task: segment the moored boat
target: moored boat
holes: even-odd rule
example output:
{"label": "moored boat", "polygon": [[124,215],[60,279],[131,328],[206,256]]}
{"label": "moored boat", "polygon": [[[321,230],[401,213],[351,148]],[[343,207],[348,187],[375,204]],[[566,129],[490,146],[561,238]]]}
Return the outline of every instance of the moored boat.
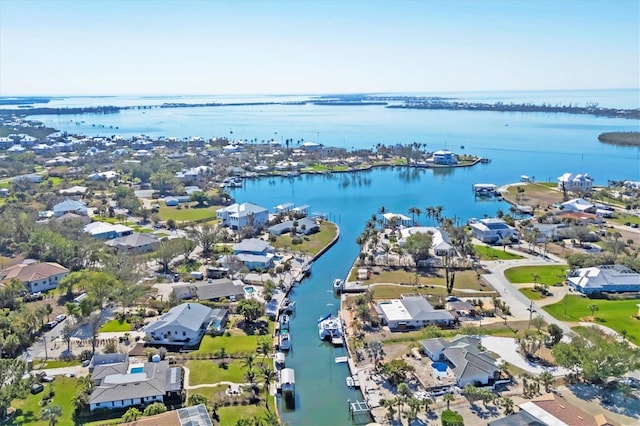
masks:
{"label": "moored boat", "polygon": [[333,281],[333,290],[336,292],[340,292],[342,289],[344,284],[344,280],[337,278]]}

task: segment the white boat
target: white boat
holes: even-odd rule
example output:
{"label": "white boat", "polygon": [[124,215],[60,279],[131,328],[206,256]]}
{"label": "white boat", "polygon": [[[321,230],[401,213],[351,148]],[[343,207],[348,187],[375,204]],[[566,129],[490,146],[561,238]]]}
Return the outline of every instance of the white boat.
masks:
{"label": "white boat", "polygon": [[285,354],[282,352],[276,352],[274,359],[274,362],[277,370],[278,369],[283,368],[285,365]]}
{"label": "white boat", "polygon": [[279,336],[279,349],[282,351],[289,351],[291,348],[291,337],[289,333],[287,332],[282,332]]}
{"label": "white boat", "polygon": [[343,287],[344,283],[345,282],[341,279],[337,278],[333,281],[333,290],[337,292],[341,291]]}
{"label": "white boat", "polygon": [[328,340],[332,342],[337,345],[342,345],[342,323],[339,317],[328,317],[318,323],[319,333],[319,338],[322,340]]}
{"label": "white boat", "polygon": [[283,312],[288,314],[292,314],[295,310],[295,306],[296,302],[288,299],[286,299],[282,305],[281,310]]}
{"label": "white boat", "polygon": [[346,379],[346,383],[349,388],[353,388],[355,385],[354,379],[350,376],[349,375]]}

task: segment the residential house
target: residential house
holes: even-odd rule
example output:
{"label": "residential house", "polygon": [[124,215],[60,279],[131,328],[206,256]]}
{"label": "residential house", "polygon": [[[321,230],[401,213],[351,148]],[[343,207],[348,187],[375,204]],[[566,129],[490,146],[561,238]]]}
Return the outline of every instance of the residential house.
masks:
{"label": "residential house", "polygon": [[159,246],[160,242],[154,234],[144,233],[134,233],[129,235],[124,236],[113,239],[106,242],[107,245],[114,248],[119,252],[139,254],[153,251]]}
{"label": "residential house", "polygon": [[88,210],[86,204],[83,202],[70,199],[66,199],[66,200],[57,204],[53,206],[53,210],[55,217],[60,217],[67,213],[73,213],[84,216],[88,216]]}
{"label": "residential house", "polygon": [[[273,267],[274,248],[263,240],[254,238],[244,240],[239,243],[234,245],[232,249],[235,257],[246,266],[249,270],[262,269],[267,269]],[[229,261],[223,257],[222,263],[226,263]]]}
{"label": "residential house", "polygon": [[395,222],[398,227],[409,227],[413,226],[413,220],[410,218],[402,214],[392,213],[386,213],[382,215],[383,219],[383,223],[385,227],[389,227],[392,220],[395,218]]}
{"label": "residential house", "polygon": [[452,152],[448,150],[439,150],[434,152],[430,158],[434,164],[439,165],[454,165],[458,163],[457,156]]}
{"label": "residential house", "polygon": [[0,271],[0,285],[4,285],[13,279],[17,279],[32,293],[42,291],[47,291],[56,288],[61,279],[69,274],[70,270],[57,263],[51,262],[28,262],[13,266],[4,270]]}
{"label": "residential house", "polygon": [[117,179],[120,175],[116,172],[114,171],[107,171],[103,172],[96,172],[91,174],[87,176],[88,179],[93,180],[104,180],[108,181]]}
{"label": "residential house", "polygon": [[565,191],[584,192],[591,192],[593,185],[593,179],[586,173],[583,174],[565,173],[562,176],[558,177],[558,189]]}
{"label": "residential house", "polygon": [[68,188],[59,190],[59,194],[65,196],[83,196],[87,193],[88,188],[84,186],[75,186]]}
{"label": "residential house", "polygon": [[575,212],[588,213],[595,214],[597,209],[594,204],[582,198],[577,198],[564,202],[560,204],[560,209],[564,211],[571,212]]}
{"label": "residential house", "polygon": [[408,296],[401,299],[390,300],[381,302],[376,305],[376,310],[382,319],[382,323],[388,326],[391,331],[402,331],[416,329],[432,324],[444,326],[450,326],[454,324],[455,320],[453,316],[446,310],[436,310],[431,305],[423,296]]}
{"label": "residential house", "polygon": [[302,149],[303,149],[308,152],[315,152],[320,150],[323,148],[323,144],[307,141],[300,145]]}
{"label": "residential house", "polygon": [[121,426],[213,426],[213,423],[205,404],[185,407],[175,410],[167,411],[161,414],[153,416],[149,416],[127,423],[121,423]]}
{"label": "residential house", "polygon": [[292,209],[292,214],[293,212],[296,216],[293,217],[298,217],[300,216],[305,217],[309,216],[310,210],[310,206],[308,205],[302,205],[296,207]]}
{"label": "residential house", "polygon": [[292,220],[283,222],[279,224],[274,225],[268,228],[269,234],[278,236],[291,231],[295,223],[297,223],[296,230],[296,234],[310,235],[319,231],[320,227],[314,219],[306,218],[299,219],[295,221]]}
{"label": "residential house", "polygon": [[203,178],[210,168],[207,166],[200,166],[194,168],[188,169],[184,169],[180,171],[175,174],[177,180],[184,184],[199,184]]}
{"label": "residential house", "polygon": [[105,354],[100,354],[96,353],[92,357],[88,366],[89,373],[93,373],[94,369],[98,366],[110,365],[117,364],[128,364],[129,360],[128,358],[128,354],[117,353]]}
{"label": "residential house", "polygon": [[524,411],[536,418],[544,424],[551,426],[614,426],[619,425],[606,417],[602,412],[598,414],[589,414],[566,399],[553,393],[548,393],[541,396],[525,402],[519,405],[520,412]]}
{"label": "residential house", "polygon": [[493,421],[489,422],[487,426],[550,426],[544,422],[532,415],[526,411],[522,410],[521,411]]}
{"label": "residential house", "polygon": [[42,181],[42,176],[39,175],[35,173],[30,173],[32,174],[28,174],[16,176],[12,178],[13,183],[14,182],[18,182],[22,180],[28,180],[34,183],[41,183]]}
{"label": "residential house", "polygon": [[411,235],[420,234],[426,234],[430,233],[432,236],[432,246],[433,254],[437,256],[443,256],[455,253],[455,249],[451,245],[448,233],[443,229],[432,227],[413,227],[400,230],[401,235],[398,244],[403,247],[406,243],[406,241]]}
{"label": "residential house", "polygon": [[225,278],[219,279],[212,279],[205,283],[198,284],[192,283],[179,283],[172,286],[173,292],[177,299],[181,300],[190,299],[213,301],[219,301],[223,299],[232,300],[239,300],[244,298],[244,283],[239,280],[232,280]]}
{"label": "residential house", "polygon": [[105,222],[101,222],[97,221],[88,224],[83,228],[84,232],[88,233],[93,237],[99,239],[110,239],[122,237],[133,234],[134,230],[131,228],[124,225],[118,224],[112,224]]}
{"label": "residential house", "polygon": [[8,197],[9,193],[9,189],[5,188],[0,188],[0,198]]}
{"label": "residential house", "polygon": [[496,365],[496,360],[489,355],[486,351],[479,349],[480,339],[476,337],[468,336],[459,336],[449,341],[442,338],[428,339],[421,341],[422,350],[432,361],[443,362],[447,363],[455,375],[457,385],[462,388],[468,384],[479,386],[493,385],[500,377],[500,373],[499,369]]}
{"label": "residential house", "polygon": [[294,204],[292,203],[283,203],[285,204],[281,204],[274,207],[274,211],[277,213],[286,213],[290,211],[294,208]]}
{"label": "residential house", "polygon": [[583,294],[589,295],[603,293],[640,292],[640,275],[627,267],[622,265],[601,265],[601,266],[577,269],[568,279],[568,283],[570,287]]}
{"label": "residential house", "polygon": [[123,363],[99,365],[94,368],[91,378],[94,382],[95,386],[89,398],[89,405],[90,411],[103,408],[114,409],[120,409],[132,406],[147,405],[154,402],[163,402],[167,399],[179,399],[183,388],[182,377],[182,371],[180,367],[171,367],[168,361],[160,361],[158,357],[155,361],[135,364]]}
{"label": "residential house", "polygon": [[516,229],[506,224],[504,220],[497,218],[485,218],[470,224],[473,237],[485,243],[492,244],[500,244],[505,241],[508,242],[519,237],[518,236]]}
{"label": "residential house", "polygon": [[214,333],[219,334],[224,333],[226,325],[229,319],[229,310],[222,308],[215,308],[212,312],[212,317],[211,328]]}
{"label": "residential house", "polygon": [[198,345],[208,328],[210,327],[212,319],[212,309],[197,303],[184,303],[171,309],[157,320],[149,323],[141,329],[146,333],[146,338],[149,343],[163,345],[194,346]]}
{"label": "residential house", "polygon": [[249,226],[255,226],[267,223],[269,216],[268,209],[251,203],[243,203],[241,204],[235,203],[231,205],[217,210],[217,218],[222,221],[222,225],[227,226],[233,229],[240,229]]}

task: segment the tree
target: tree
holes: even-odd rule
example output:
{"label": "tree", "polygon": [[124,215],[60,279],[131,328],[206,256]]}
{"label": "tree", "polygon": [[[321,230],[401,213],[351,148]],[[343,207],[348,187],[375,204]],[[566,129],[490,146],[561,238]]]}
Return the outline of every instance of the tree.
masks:
{"label": "tree", "polygon": [[550,373],[546,371],[539,375],[539,379],[542,384],[543,384],[545,388],[545,392],[549,393],[550,386],[553,384],[554,380],[553,376]]}
{"label": "tree", "polygon": [[447,408],[447,412],[450,408],[450,404],[455,398],[453,394],[451,393],[447,393],[443,396],[443,400],[446,402]]}
{"label": "tree", "polygon": [[214,247],[221,239],[222,234],[220,228],[218,228],[209,224],[203,224],[198,228],[194,229],[191,233],[192,236],[202,248],[202,253],[203,257],[210,257]]}
{"label": "tree", "polygon": [[205,404],[205,406],[208,402],[208,399],[203,395],[196,393],[189,395],[187,399],[187,406],[193,406],[201,404]]}
{"label": "tree", "polygon": [[253,368],[255,360],[255,354],[251,353],[246,353],[243,357],[241,361],[242,365],[248,370],[254,369]]}
{"label": "tree", "polygon": [[42,408],[40,415],[40,419],[48,422],[49,426],[54,426],[58,423],[58,418],[62,416],[62,410],[60,406],[54,405],[50,405]]}
{"label": "tree", "polygon": [[420,260],[428,258],[430,250],[433,244],[433,238],[431,233],[416,233],[411,235],[407,238],[405,243],[404,248],[412,257],[417,267]]}
{"label": "tree", "polygon": [[128,423],[129,422],[133,422],[138,420],[142,417],[142,413],[139,409],[135,407],[130,407],[125,413],[122,418],[123,421]]}
{"label": "tree", "polygon": [[184,258],[185,262],[189,263],[188,262],[191,254],[195,248],[196,247],[196,243],[192,240],[187,238],[180,238],[182,245],[181,243],[182,254]]}
{"label": "tree", "polygon": [[404,405],[409,399],[413,395],[407,383],[404,382],[397,385],[397,393],[396,402],[399,408],[398,411],[399,421],[401,417]]}
{"label": "tree", "polygon": [[154,402],[148,406],[144,409],[143,416],[151,416],[159,414],[161,414],[167,411],[166,405],[160,402]]}
{"label": "tree", "polygon": [[383,407],[387,408],[387,412],[386,416],[389,421],[392,421],[394,417],[396,411],[395,408],[396,403],[395,399],[382,399],[380,402],[382,406]]}
{"label": "tree", "polygon": [[264,361],[271,351],[272,348],[272,344],[269,340],[265,339],[261,339],[258,341],[257,350],[256,348],[257,353],[262,355],[262,357],[261,364],[264,364]]}
{"label": "tree", "polygon": [[455,281],[455,268],[453,264],[453,255],[449,251],[444,257],[445,279],[447,294],[451,294],[453,290]]}
{"label": "tree", "polygon": [[536,315],[538,316],[533,317],[531,323],[538,332],[542,331],[540,330],[545,327],[546,323],[545,319],[540,315]]}
{"label": "tree", "polygon": [[405,381],[409,373],[413,373],[415,369],[404,360],[400,359],[395,359],[387,363],[382,366],[382,373],[387,376],[387,378],[392,385],[397,385]]}
{"label": "tree", "polygon": [[592,321],[593,320],[595,320],[595,312],[599,310],[599,306],[597,304],[593,304],[593,303],[589,305],[588,308],[591,312]]}
{"label": "tree", "polygon": [[503,412],[505,416],[506,416],[510,415],[514,413],[514,402],[511,398],[505,397],[507,398],[502,398],[500,401],[500,405],[502,406],[504,411]]}
{"label": "tree", "polygon": [[262,377],[263,383],[265,390],[265,407],[269,410],[268,398],[269,396],[269,389],[271,384],[276,377],[276,373],[270,366],[266,366],[262,365],[260,368],[260,372]]}
{"label": "tree", "polygon": [[550,324],[547,328],[550,338],[550,342],[552,346],[558,343],[562,340],[563,336],[563,331],[561,327],[560,327],[556,324]]}
{"label": "tree", "polygon": [[99,330],[101,324],[102,316],[98,313],[92,313],[89,317],[87,322],[92,344],[92,352],[95,356],[95,351],[97,343],[97,339]]}
{"label": "tree", "polygon": [[27,391],[27,383],[21,379],[26,369],[25,363],[19,359],[6,359],[0,358],[0,382],[2,385],[0,388],[0,418],[4,419],[6,415],[6,411],[13,399],[26,397]]}
{"label": "tree", "polygon": [[204,207],[205,203],[209,200],[207,194],[202,191],[195,191],[190,194],[189,199],[189,200],[193,202],[197,202],[197,207]]}
{"label": "tree", "polygon": [[169,266],[170,262],[181,253],[182,249],[181,241],[176,239],[172,240],[165,238],[160,243],[155,253],[155,256],[158,261],[163,267],[163,273],[168,273],[170,269]]}
{"label": "tree", "polygon": [[264,307],[259,301],[252,299],[243,299],[238,303],[237,312],[241,315],[243,315],[244,319],[247,323],[252,323],[264,314]]}

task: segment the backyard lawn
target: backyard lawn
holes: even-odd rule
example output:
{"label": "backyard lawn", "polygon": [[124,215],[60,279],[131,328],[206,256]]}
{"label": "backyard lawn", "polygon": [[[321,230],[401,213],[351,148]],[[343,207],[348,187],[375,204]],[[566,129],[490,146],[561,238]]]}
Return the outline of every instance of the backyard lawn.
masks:
{"label": "backyard lawn", "polygon": [[[619,332],[623,329],[627,331],[627,338],[631,341],[637,344],[640,340],[640,321],[631,316],[638,313],[637,300],[594,300],[579,296],[568,295],[561,301],[555,304],[543,307],[546,311],[559,320],[576,322],[583,321],[587,321],[591,316],[591,311],[588,307],[593,304],[598,306],[598,310],[595,313],[596,323],[609,327]],[[565,315],[565,300],[566,302],[566,318]]]}
{"label": "backyard lawn", "polygon": [[[364,284],[385,283],[402,284],[415,285],[417,280],[417,284],[422,285],[427,285],[446,286],[444,274],[444,270],[432,270],[432,273],[425,273],[421,272],[417,275],[412,271],[401,269],[395,270],[384,270],[378,274],[377,273],[371,274],[369,279],[362,281]],[[454,285],[454,289],[464,289],[481,290],[486,291],[491,289],[482,283],[475,271],[470,270],[456,271]],[[349,277],[349,281],[357,281],[357,269],[353,268]]]}
{"label": "backyard lawn", "polygon": [[[247,418],[251,418],[255,416],[262,417],[266,417],[267,411],[264,405],[264,400],[261,400],[258,406],[250,404],[242,405],[219,406],[218,411],[221,425],[236,425],[239,419]],[[223,386],[198,388],[198,389],[189,390],[189,395],[198,394],[205,396],[210,402],[216,400],[219,404],[226,396],[218,395],[227,389],[226,385]],[[270,408],[273,412],[273,397],[269,396],[269,403]],[[264,398],[264,392],[261,388],[259,397]],[[245,393],[250,391],[245,388]]]}
{"label": "backyard lawn", "polygon": [[[45,394],[49,393],[49,385],[45,383],[44,391],[34,395],[29,393],[27,399],[16,399],[12,402],[11,406],[17,409],[16,416],[6,425],[24,425],[45,426],[49,425],[47,421],[39,420],[40,416],[41,408],[39,404]],[[69,378],[58,376],[52,384],[55,394],[50,405],[57,405],[61,407],[62,411],[62,415],[58,420],[58,424],[63,425],[74,425],[73,417],[74,411],[72,400],[75,393],[75,387],[77,382],[77,378]]]}
{"label": "backyard lawn", "polygon": [[107,322],[100,328],[100,332],[127,332],[131,331],[131,324],[126,321],[122,321],[114,319]]}
{"label": "backyard lawn", "polygon": [[292,244],[292,238],[288,233],[277,237],[276,241],[270,244],[277,249],[281,249],[285,248],[290,250],[307,253],[311,255],[314,255],[327,246],[335,237],[337,233],[337,228],[335,224],[327,221],[322,221],[320,224],[320,232],[306,236],[301,236],[302,240],[302,244]]}
{"label": "backyard lawn", "polygon": [[270,340],[274,329],[274,325],[273,321],[269,321],[267,334],[263,335],[248,335],[238,328],[230,328],[231,335],[213,336],[206,335],[201,342],[198,350],[190,353],[189,355],[214,354],[224,347],[226,354],[252,353],[256,352],[258,341],[262,339]]}
{"label": "backyard lawn", "polygon": [[[184,208],[185,204],[180,204],[183,206],[180,210],[176,207],[167,207],[164,203],[160,203],[159,216],[161,220],[166,221],[169,219],[173,219],[177,222],[190,222],[209,218],[213,220],[216,218],[216,207],[210,207],[194,208],[196,207]],[[197,203],[193,203],[194,206]]]}
{"label": "backyard lawn", "polygon": [[542,284],[553,285],[564,282],[566,276],[567,266],[553,265],[545,265],[541,266],[525,266],[509,268],[504,273],[507,279],[513,284],[532,283],[534,282],[533,275],[537,274],[538,278],[537,282]]}
{"label": "backyard lawn", "polygon": [[509,260],[522,259],[523,257],[519,255],[504,251],[504,250],[493,248],[488,246],[480,245],[475,245],[473,246],[481,261],[482,260]]}
{"label": "backyard lawn", "polygon": [[186,367],[190,369],[189,385],[210,384],[226,381],[237,383],[242,383],[246,381],[243,376],[246,371],[240,360],[232,360],[227,357],[226,369],[219,365],[219,360],[191,360],[186,363]]}

